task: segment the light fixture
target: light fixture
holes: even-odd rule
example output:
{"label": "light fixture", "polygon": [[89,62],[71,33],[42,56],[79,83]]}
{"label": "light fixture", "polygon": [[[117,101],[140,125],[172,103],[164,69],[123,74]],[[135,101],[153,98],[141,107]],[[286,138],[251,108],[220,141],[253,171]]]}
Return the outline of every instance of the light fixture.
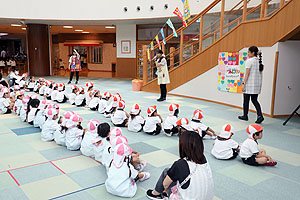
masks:
{"label": "light fixture", "polygon": [[25,30],[27,29],[24,27],[20,29]]}
{"label": "light fixture", "polygon": [[22,26],[23,25],[17,24],[11,24],[11,26],[18,27]]}
{"label": "light fixture", "polygon": [[63,28],[69,28],[70,29],[74,27],[72,26],[63,26]]}
{"label": "light fixture", "polygon": [[114,29],[116,27],[112,26],[105,26],[105,28],[110,29]]}
{"label": "light fixture", "polygon": [[0,37],[3,36],[5,36],[9,34],[7,33],[0,33]]}
{"label": "light fixture", "polygon": [[84,31],[82,30],[78,29],[74,31],[80,32]]}
{"label": "light fixture", "polygon": [[168,9],[168,4],[165,4],[164,7],[166,9]]}
{"label": "light fixture", "polygon": [[154,10],[154,6],[152,4],[150,7],[150,10]]}
{"label": "light fixture", "polygon": [[128,8],[126,7],[124,7],[124,12],[127,12],[128,10]]}
{"label": "light fixture", "polygon": [[198,38],[194,38],[191,40],[195,41],[200,40]]}
{"label": "light fixture", "polygon": [[81,32],[84,33],[89,33],[91,32],[83,31],[85,32]]}
{"label": "light fixture", "polygon": [[137,8],[137,11],[139,11],[141,10],[140,6],[137,6],[136,10]]}

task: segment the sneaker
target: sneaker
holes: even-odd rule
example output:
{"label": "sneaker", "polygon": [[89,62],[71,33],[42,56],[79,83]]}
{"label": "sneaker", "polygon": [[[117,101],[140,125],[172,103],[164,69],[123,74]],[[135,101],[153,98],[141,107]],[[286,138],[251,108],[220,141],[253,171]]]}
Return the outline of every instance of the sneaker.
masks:
{"label": "sneaker", "polygon": [[155,196],[152,192],[154,191],[152,190],[148,190],[146,193],[146,195],[149,199],[154,200],[160,200],[164,199],[164,196],[162,194],[156,195]]}
{"label": "sneaker", "polygon": [[238,119],[246,121],[248,121],[248,116],[238,116]]}
{"label": "sneaker", "polygon": [[174,134],[171,133],[165,133],[166,136],[170,137]]}
{"label": "sneaker", "polygon": [[157,101],[161,101],[162,100],[161,96],[158,100],[157,98]]}
{"label": "sneaker", "polygon": [[142,182],[150,178],[150,173],[148,172],[141,172],[141,174],[144,174],[143,178],[140,178],[139,181]]}
{"label": "sneaker", "polygon": [[277,165],[277,162],[275,161],[273,162],[268,162],[263,165],[265,166],[273,166]]}
{"label": "sneaker", "polygon": [[264,117],[263,116],[259,116],[255,122],[255,123],[260,124],[264,121]]}
{"label": "sneaker", "polygon": [[142,161],[141,163],[136,166],[136,170],[139,170],[137,171],[142,172],[145,168],[147,165],[147,161]]}

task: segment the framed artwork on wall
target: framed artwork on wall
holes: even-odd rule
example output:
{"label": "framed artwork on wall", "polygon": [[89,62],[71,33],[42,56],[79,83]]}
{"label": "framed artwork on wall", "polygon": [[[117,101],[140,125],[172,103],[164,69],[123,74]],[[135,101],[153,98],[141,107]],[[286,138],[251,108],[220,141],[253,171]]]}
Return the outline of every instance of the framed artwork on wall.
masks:
{"label": "framed artwork on wall", "polygon": [[130,54],[131,52],[131,41],[129,40],[122,40],[121,43],[121,53],[124,54]]}

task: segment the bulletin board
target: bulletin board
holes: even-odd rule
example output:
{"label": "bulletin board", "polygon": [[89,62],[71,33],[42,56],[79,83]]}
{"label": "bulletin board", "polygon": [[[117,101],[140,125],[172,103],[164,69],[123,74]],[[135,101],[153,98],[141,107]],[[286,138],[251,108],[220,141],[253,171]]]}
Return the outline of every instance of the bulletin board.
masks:
{"label": "bulletin board", "polygon": [[247,52],[221,52],[219,53],[218,62],[218,90],[226,92],[238,93],[242,93],[242,83],[244,79],[245,73],[245,63],[248,57],[247,56]]}

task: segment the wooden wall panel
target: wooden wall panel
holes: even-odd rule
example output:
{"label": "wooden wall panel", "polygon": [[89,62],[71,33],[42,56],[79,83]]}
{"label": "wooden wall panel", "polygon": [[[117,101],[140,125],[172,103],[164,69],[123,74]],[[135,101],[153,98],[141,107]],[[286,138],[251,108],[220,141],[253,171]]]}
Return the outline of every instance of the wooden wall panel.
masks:
{"label": "wooden wall panel", "polygon": [[[245,47],[254,45],[264,47],[273,45],[287,36],[291,32],[300,27],[300,0],[292,0],[287,4],[278,12],[270,18],[268,18],[261,20],[257,20],[247,21],[239,25],[232,30],[215,43],[207,48],[202,52],[191,58],[183,64],[169,71],[171,83],[168,86],[168,91],[172,90],[207,71],[217,65],[217,60],[219,52],[226,51],[238,51]],[[158,92],[157,82],[156,78],[141,88],[143,91]]]}
{"label": "wooden wall panel", "polygon": [[117,58],[116,65],[116,78],[136,78],[136,58]]}

